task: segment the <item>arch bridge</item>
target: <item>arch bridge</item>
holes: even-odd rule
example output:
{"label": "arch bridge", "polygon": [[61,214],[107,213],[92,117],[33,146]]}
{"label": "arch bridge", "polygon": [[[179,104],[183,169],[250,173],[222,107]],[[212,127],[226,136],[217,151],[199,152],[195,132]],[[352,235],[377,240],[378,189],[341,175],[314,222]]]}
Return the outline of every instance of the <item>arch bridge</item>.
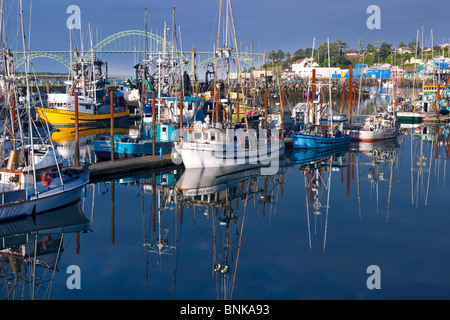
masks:
{"label": "arch bridge", "polygon": [[[191,74],[195,73],[196,76],[206,71],[208,65],[215,63],[215,56],[214,52],[197,52],[193,46],[192,51],[183,51],[179,49],[170,42],[154,33],[137,30],[126,30],[111,35],[97,43],[91,50],[84,50],[80,53],[87,58],[92,54],[97,56],[105,54],[138,54],[143,56],[145,54],[157,54],[165,50],[169,53],[173,53],[178,60],[186,65],[186,71]],[[71,56],[74,52],[66,51],[30,51],[28,54],[30,60],[38,58],[49,58],[59,62],[70,70]],[[241,52],[239,57],[241,68],[248,69],[252,67],[259,68],[263,65],[264,54],[256,53]],[[15,66],[17,70],[25,65],[25,60],[23,52],[16,52],[16,61]],[[231,56],[232,61],[237,59],[237,55],[234,51]]]}

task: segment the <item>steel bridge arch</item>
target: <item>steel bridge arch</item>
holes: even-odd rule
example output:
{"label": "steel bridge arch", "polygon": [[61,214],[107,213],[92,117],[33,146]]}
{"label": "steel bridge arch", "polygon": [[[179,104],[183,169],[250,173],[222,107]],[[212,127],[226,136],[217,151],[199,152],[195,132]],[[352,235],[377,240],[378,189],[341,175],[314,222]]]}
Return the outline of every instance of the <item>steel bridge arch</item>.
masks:
{"label": "steel bridge arch", "polygon": [[[70,70],[70,61],[64,57],[61,53],[64,53],[62,52],[48,52],[41,51],[37,52],[30,52],[27,57],[31,60],[38,58],[49,58],[61,63],[63,65],[69,70]],[[18,69],[24,66],[26,60],[22,52],[17,54],[20,55],[20,58],[16,60],[15,65],[16,69]]]}
{"label": "steel bridge arch", "polygon": [[[143,49],[139,50],[122,47],[118,48],[120,44],[119,39],[130,37],[143,37],[147,36],[148,39],[166,46],[166,52],[170,53],[173,51],[179,61],[185,64],[185,70],[192,70],[192,61],[190,57],[193,52],[178,50],[172,43],[153,33],[140,30],[125,30],[111,35],[100,41],[90,50],[86,50],[82,53],[85,58],[93,52],[94,54],[125,53],[144,53]],[[35,51],[28,54],[29,59],[42,58],[49,58],[58,61],[70,70],[70,51]],[[213,52],[196,52],[196,61],[195,72],[196,76],[205,71],[209,64],[215,62],[215,57]],[[241,53],[239,58],[241,62],[247,65],[253,61],[254,67],[258,67],[262,64],[257,62],[253,58],[263,56],[259,53],[252,54],[246,53]],[[22,67],[26,61],[22,52],[15,52],[18,57],[15,64],[17,69]],[[117,41],[117,47],[113,49],[107,47]],[[237,54],[233,53],[231,57],[233,60],[237,60]],[[153,50],[147,53],[158,53]],[[131,38],[131,42],[135,41]]]}
{"label": "steel bridge arch", "polygon": [[[146,32],[141,30],[126,30],[113,34],[102,40],[93,47],[93,53],[107,53],[112,51],[104,51],[105,47],[106,47],[113,42],[121,38],[133,36],[139,36],[143,37],[147,36],[148,39],[153,40],[161,44],[165,44],[167,52],[174,52],[177,57],[182,61],[189,61],[189,58],[181,51],[176,48],[171,42],[166,40],[159,36],[150,32]],[[88,52],[84,53],[88,55]],[[148,52],[150,53],[150,49]]]}

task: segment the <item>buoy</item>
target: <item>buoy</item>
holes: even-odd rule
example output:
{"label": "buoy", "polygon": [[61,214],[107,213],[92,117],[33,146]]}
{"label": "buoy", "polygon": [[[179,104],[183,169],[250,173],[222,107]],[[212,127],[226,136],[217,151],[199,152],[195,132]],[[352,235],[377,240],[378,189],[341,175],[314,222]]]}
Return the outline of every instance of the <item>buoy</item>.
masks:
{"label": "buoy", "polygon": [[50,248],[53,244],[53,240],[50,235],[47,235],[42,243],[42,248],[46,250]]}
{"label": "buoy", "polygon": [[52,174],[48,171],[46,171],[41,177],[41,179],[45,184],[47,187],[51,184],[52,180]]}

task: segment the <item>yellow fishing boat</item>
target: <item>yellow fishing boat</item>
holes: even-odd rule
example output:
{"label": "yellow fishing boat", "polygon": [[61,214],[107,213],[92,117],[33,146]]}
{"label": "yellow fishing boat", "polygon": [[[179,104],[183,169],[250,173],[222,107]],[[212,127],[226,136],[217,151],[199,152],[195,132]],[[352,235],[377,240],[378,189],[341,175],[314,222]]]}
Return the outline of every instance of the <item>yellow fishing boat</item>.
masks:
{"label": "yellow fishing boat", "polygon": [[[47,107],[37,107],[36,109],[42,121],[47,122],[53,125],[75,125],[75,97],[67,93],[55,93],[53,94],[48,94]],[[101,121],[109,120],[111,116],[109,105],[98,102],[86,96],[80,96],[78,99],[78,123],[83,124],[91,123],[92,124]],[[124,107],[114,107],[113,114],[114,118],[121,118],[129,116],[129,110]]]}

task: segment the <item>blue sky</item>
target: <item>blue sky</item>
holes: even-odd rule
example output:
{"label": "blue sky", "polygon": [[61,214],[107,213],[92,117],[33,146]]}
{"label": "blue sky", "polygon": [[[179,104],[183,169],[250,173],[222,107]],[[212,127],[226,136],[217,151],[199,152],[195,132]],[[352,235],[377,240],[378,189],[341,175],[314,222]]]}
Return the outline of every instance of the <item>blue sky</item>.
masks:
{"label": "blue sky", "polygon": [[[416,38],[417,30],[424,30],[424,45],[431,44],[431,29],[435,45],[450,41],[449,19],[450,4],[449,0],[430,0],[426,1],[410,0],[318,0],[314,1],[294,0],[232,0],[237,36],[242,48],[250,50],[252,41],[255,53],[279,49],[292,53],[301,48],[311,47],[315,37],[317,45],[328,40],[334,41],[339,37],[352,48],[357,48],[358,39],[363,39],[365,43],[374,43],[379,38],[383,41],[397,45],[402,41],[406,43]],[[99,40],[120,31],[135,29],[144,30],[145,7],[148,9],[148,30],[160,33],[166,20],[170,27],[172,20],[173,7],[176,7],[176,21],[181,31],[181,38],[184,50],[190,50],[194,44],[198,51],[212,51],[217,37],[217,29],[219,0],[130,0],[124,1],[90,0],[23,0],[26,32],[29,33],[30,13],[31,19],[30,50],[69,50],[69,32],[66,26],[66,21],[70,15],[65,12],[70,4],[80,6],[82,30],[87,40],[89,23],[94,33],[94,38],[98,35]],[[8,39],[10,47],[18,49],[17,33],[18,0],[4,0],[7,4]],[[370,16],[365,10],[372,4],[380,7],[381,29],[369,30],[365,23]],[[132,70],[133,58],[122,56],[110,63],[111,70]],[[47,59],[37,59],[35,65],[37,69],[45,67],[60,69],[57,62],[43,62]],[[74,35],[79,38],[79,32]]]}

